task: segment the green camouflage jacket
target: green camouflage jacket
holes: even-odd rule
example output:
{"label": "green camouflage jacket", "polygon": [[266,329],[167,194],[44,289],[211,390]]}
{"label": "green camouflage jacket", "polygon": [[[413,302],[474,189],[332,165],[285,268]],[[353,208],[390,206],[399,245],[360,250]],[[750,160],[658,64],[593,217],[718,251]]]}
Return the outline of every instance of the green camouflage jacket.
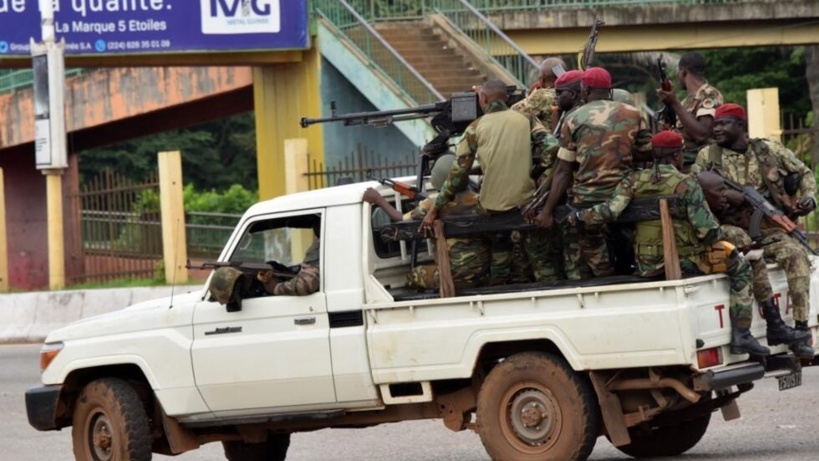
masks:
{"label": "green camouflage jacket", "polygon": [[636,108],[622,103],[606,100],[598,100],[586,104],[573,111],[563,124],[560,137],[561,146],[557,157],[568,162],[576,162],[578,166],[570,193],[574,205],[585,205],[599,203],[610,197],[617,185],[631,168],[632,156],[637,152],[651,152],[650,134],[645,121]]}

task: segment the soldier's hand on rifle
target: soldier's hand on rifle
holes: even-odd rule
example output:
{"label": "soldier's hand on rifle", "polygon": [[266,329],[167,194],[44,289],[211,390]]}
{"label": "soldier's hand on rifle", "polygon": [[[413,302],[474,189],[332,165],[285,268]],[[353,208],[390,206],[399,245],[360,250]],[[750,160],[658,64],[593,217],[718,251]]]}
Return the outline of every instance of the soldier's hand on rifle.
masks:
{"label": "soldier's hand on rifle", "polygon": [[545,228],[551,228],[554,224],[554,216],[550,213],[546,213],[545,211],[541,211],[535,219],[535,223],[540,227]]}
{"label": "soldier's hand on rifle", "polygon": [[418,231],[426,237],[435,237],[433,226],[434,222],[437,218],[437,211],[433,206],[427,213],[420,225]]}
{"label": "soldier's hand on rifle", "polygon": [[802,216],[806,215],[812,211],[816,208],[816,202],[814,198],[806,195],[802,197],[797,201],[796,206],[796,213],[798,216]]}
{"label": "soldier's hand on rifle", "polygon": [[280,284],[280,279],[274,275],[272,271],[268,271],[264,272],[258,272],[256,277],[259,282],[261,282],[264,287],[265,291],[269,294],[273,294],[276,285]]}
{"label": "soldier's hand on rifle", "polygon": [[670,90],[666,91],[661,88],[656,89],[656,93],[660,100],[665,104],[671,106],[675,104],[679,104],[676,94],[674,90],[673,85]]}

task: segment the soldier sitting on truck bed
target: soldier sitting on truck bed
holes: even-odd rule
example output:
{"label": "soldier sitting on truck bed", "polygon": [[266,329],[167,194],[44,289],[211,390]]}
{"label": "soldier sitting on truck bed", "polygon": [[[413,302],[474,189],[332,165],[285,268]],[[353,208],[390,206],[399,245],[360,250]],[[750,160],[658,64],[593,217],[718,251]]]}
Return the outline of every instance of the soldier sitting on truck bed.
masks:
{"label": "soldier sitting on truck bed", "polygon": [[[652,137],[654,164],[652,168],[634,171],[620,182],[612,198],[591,208],[575,210],[568,217],[569,222],[600,224],[616,220],[633,198],[651,198],[679,194],[688,218],[674,220],[674,234],[682,272],[687,275],[726,273],[730,282],[731,353],[763,357],[770,354],[770,350],[760,344],[751,334],[750,329],[752,318],[751,267],[739,254],[733,245],[726,241],[718,222],[706,204],[703,192],[697,181],[679,171],[683,164],[683,138],[673,131],[662,131]],[[634,244],[639,276],[652,277],[663,273],[665,269],[662,230],[660,220],[637,222]]]}
{"label": "soldier sitting on truck bed", "polygon": [[[488,283],[490,254],[489,240],[484,237],[476,236],[467,238],[450,238],[446,239],[449,252],[452,277],[456,289],[484,286]],[[435,195],[420,202],[416,208],[403,215],[385,200],[375,189],[370,188],[364,193],[363,200],[379,207],[385,211],[393,222],[404,220],[421,220],[434,205]],[[467,188],[466,190],[456,193],[454,198],[441,209],[441,216],[451,216],[458,215],[465,216],[483,214],[484,212],[478,200],[478,194]],[[437,264],[417,265],[408,275],[408,286],[421,289],[438,290],[440,283],[440,278]],[[434,188],[439,189],[449,173],[455,160],[455,156],[447,153],[436,160],[431,173],[430,181]]]}
{"label": "soldier sitting on truck bed", "polygon": [[[773,293],[768,274],[767,265],[762,253],[761,242],[754,242],[748,232],[740,227],[724,223],[720,226],[725,234],[727,240],[738,247],[752,249],[756,243],[759,249],[753,250],[754,255],[746,255],[746,259],[750,261],[753,276],[752,281],[753,295],[761,310],[767,325],[766,336],[768,345],[787,344],[797,357],[807,359],[812,359],[814,355],[814,350],[807,342],[810,336],[807,331],[796,330],[787,325],[782,318],[779,306],[774,302]],[[726,218],[730,207],[726,194],[726,188],[723,177],[712,171],[705,171],[697,174],[696,178],[703,189],[709,207],[717,218],[721,221]]]}

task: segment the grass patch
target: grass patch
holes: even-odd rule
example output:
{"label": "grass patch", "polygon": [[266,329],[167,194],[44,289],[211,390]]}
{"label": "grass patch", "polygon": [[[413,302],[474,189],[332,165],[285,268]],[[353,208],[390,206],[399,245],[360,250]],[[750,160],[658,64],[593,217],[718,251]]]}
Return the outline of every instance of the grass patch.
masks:
{"label": "grass patch", "polygon": [[161,280],[146,278],[129,278],[116,279],[104,282],[89,282],[67,286],[66,289],[71,290],[97,289],[114,288],[150,287],[151,286],[162,286],[166,285],[165,280]]}

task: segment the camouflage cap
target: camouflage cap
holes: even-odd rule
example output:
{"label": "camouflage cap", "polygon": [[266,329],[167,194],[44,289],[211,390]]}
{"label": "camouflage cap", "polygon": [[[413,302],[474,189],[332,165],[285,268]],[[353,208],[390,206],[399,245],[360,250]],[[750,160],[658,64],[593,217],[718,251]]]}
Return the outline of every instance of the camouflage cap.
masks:
{"label": "camouflage cap", "polygon": [[216,270],[211,279],[209,286],[211,294],[215,300],[221,304],[226,305],[234,300],[234,292],[237,284],[243,280],[245,274],[239,270],[233,267],[221,267]]}

